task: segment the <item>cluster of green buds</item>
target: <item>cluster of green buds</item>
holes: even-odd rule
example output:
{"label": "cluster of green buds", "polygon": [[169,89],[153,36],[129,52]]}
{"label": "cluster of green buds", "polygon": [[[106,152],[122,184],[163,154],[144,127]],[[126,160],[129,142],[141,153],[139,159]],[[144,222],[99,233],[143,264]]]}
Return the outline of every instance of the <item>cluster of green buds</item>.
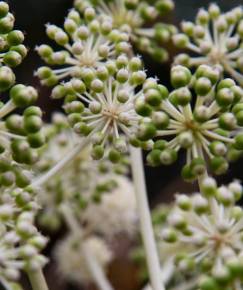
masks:
{"label": "cluster of green buds", "polygon": [[[92,160],[91,155],[91,146],[86,146],[81,151],[70,163],[65,169],[65,175],[56,175],[44,185],[38,198],[43,208],[39,216],[39,221],[42,226],[53,230],[57,230],[61,226],[60,206],[64,203],[69,204],[76,213],[82,212],[92,204],[100,204],[105,195],[110,193],[116,189],[117,185],[116,178],[121,174],[126,174],[128,170],[127,161],[125,156],[120,163],[113,165],[105,159],[97,163]],[[34,167],[40,176],[49,170],[69,153],[75,146],[79,142],[81,138],[77,136],[69,126],[65,116],[61,114],[56,114],[53,118],[53,124],[44,128],[45,134],[48,139],[48,143],[42,148],[39,160]]]}
{"label": "cluster of green buds", "polygon": [[19,30],[14,30],[14,25],[15,19],[13,14],[9,12],[9,5],[4,1],[0,1],[0,61],[2,65],[6,65],[10,67],[15,67],[19,65],[25,57],[27,55],[27,51],[26,47],[22,44],[24,40],[24,34]]}
{"label": "cluster of green buds", "polygon": [[55,25],[47,25],[46,32],[49,38],[55,41],[56,44],[62,47],[62,50],[57,51],[53,51],[52,47],[43,44],[36,48],[38,53],[45,62],[51,66],[58,66],[61,68],[52,69],[49,67],[40,67],[35,74],[41,79],[42,84],[49,86],[55,86],[61,80],[70,80],[70,78],[86,79],[89,78],[104,66],[109,60],[114,58],[121,53],[128,53],[130,49],[128,41],[129,37],[127,33],[118,30],[114,28],[111,20],[104,18],[99,18],[93,8],[87,7],[83,13],[82,18],[78,11],[74,9],[70,11],[64,23],[64,29],[60,28]]}
{"label": "cluster of green buds", "polygon": [[[8,98],[4,98],[0,103],[0,187],[12,187],[10,186],[24,187],[29,183],[28,170],[28,166],[36,162],[38,158],[36,149],[44,144],[45,138],[41,132],[42,122],[42,113],[39,107],[32,106],[38,97],[37,91],[33,87],[15,83],[16,79],[15,75],[11,67],[15,67],[20,64],[27,51],[25,47],[22,43],[24,39],[23,33],[17,30],[13,30],[14,20],[14,16],[9,12],[9,8],[6,2],[0,1],[0,57],[1,61],[0,72],[0,93],[8,94]],[[18,109],[23,113],[14,113]]]}
{"label": "cluster of green buds", "polygon": [[[140,51],[148,53],[158,61],[165,61],[169,58],[166,50],[160,46],[170,40],[172,34],[176,33],[176,28],[172,25],[166,24],[160,21],[160,17],[163,16],[175,8],[172,0],[156,0],[150,1],[128,0],[110,0],[106,1],[100,0],[75,0],[75,7],[82,13],[86,7],[93,7],[97,11],[98,17],[108,19],[112,22],[113,26],[121,31],[128,33],[130,42]],[[152,22],[158,22],[151,27],[147,24]]]}
{"label": "cluster of green buds", "polygon": [[[88,76],[84,81],[75,78],[66,83],[56,86],[52,94],[52,98],[64,98],[64,109],[68,116],[69,123],[77,134],[89,138],[93,145],[92,156],[95,159],[100,159],[107,156],[114,163],[119,162],[128,149],[127,143],[129,142],[135,145],[140,145],[146,148],[151,148],[151,142],[150,138],[154,136],[155,130],[155,126],[151,124],[151,121],[143,118],[139,112],[144,110],[144,95],[141,86],[146,79],[146,75],[142,68],[142,63],[139,57],[135,57],[129,58],[123,54],[113,61],[110,60],[103,68]],[[136,141],[138,137],[142,142]]]}
{"label": "cluster of green buds", "polygon": [[243,11],[242,7],[237,7],[226,13],[221,13],[220,8],[215,4],[211,4],[207,10],[203,9],[200,9],[196,17],[195,25],[193,22],[186,21],[181,23],[182,33],[174,35],[173,39],[176,46],[183,49],[187,49],[199,56],[190,56],[186,54],[179,54],[176,58],[175,62],[178,64],[182,64],[186,66],[198,66],[202,64],[218,65],[223,73],[223,74],[228,75],[240,84],[243,85],[243,47],[242,49],[243,41]]}
{"label": "cluster of green buds", "polygon": [[157,84],[156,80],[151,80],[148,86],[147,95],[145,92],[145,100],[149,107],[153,107],[150,114],[151,121],[157,127],[156,136],[156,140],[153,146],[153,150],[148,154],[147,159],[149,163],[154,166],[162,164],[167,165],[174,163],[178,156],[178,152],[183,148],[186,152],[186,163],[182,170],[183,179],[192,180],[204,173],[207,167],[206,160],[208,160],[209,166],[215,174],[223,174],[228,168],[228,162],[226,156],[228,151],[232,146],[237,150],[243,150],[243,136],[239,129],[242,128],[242,103],[243,91],[241,87],[236,85],[235,81],[229,78],[220,80],[220,73],[216,68],[205,65],[200,65],[193,76],[189,69],[180,65],[172,67],[171,74],[171,82],[174,88],[170,94],[164,86]]}
{"label": "cluster of green buds", "polygon": [[239,278],[241,277],[243,269],[243,244],[242,239],[243,209],[235,204],[242,196],[242,185],[237,181],[233,181],[229,185],[218,187],[215,179],[206,176],[201,183],[201,192],[190,196],[183,194],[177,195],[175,203],[167,219],[167,227],[163,226],[161,237],[165,246],[167,253],[171,253],[174,258],[174,263],[177,269],[184,273],[193,273],[197,268],[199,273],[205,275],[200,283],[201,290],[232,289],[240,289],[229,286],[233,283],[241,283]]}
{"label": "cluster of green buds", "polygon": [[37,229],[34,225],[34,215],[32,211],[25,211],[19,212],[19,209],[5,199],[9,198],[8,194],[2,193],[1,197],[0,212],[0,218],[1,224],[0,231],[1,235],[0,242],[0,257],[1,261],[0,268],[0,277],[9,283],[18,280],[20,276],[20,271],[34,271],[46,265],[47,259],[40,253],[47,243],[47,239],[39,233]]}

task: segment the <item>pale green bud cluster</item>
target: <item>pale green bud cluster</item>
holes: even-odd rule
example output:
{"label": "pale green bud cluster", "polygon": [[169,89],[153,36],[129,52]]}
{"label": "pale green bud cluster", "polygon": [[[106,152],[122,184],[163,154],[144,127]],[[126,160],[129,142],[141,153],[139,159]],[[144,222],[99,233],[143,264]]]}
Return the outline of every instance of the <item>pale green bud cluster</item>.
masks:
{"label": "pale green bud cluster", "polygon": [[150,114],[153,123],[156,127],[156,140],[153,145],[153,149],[147,157],[148,163],[154,166],[162,164],[169,165],[175,162],[181,149],[186,151],[186,164],[182,170],[182,175],[185,180],[193,180],[204,173],[208,165],[215,174],[221,174],[227,171],[228,167],[227,154],[230,148],[232,147],[239,151],[243,150],[242,143],[242,134],[239,129],[242,127],[241,116],[241,106],[243,94],[242,88],[235,83],[235,81],[229,78],[220,80],[220,74],[217,68],[204,65],[199,66],[194,75],[185,67],[179,65],[172,67],[171,74],[171,82],[174,90],[169,93],[167,89],[163,86],[158,84],[155,80],[151,81],[149,93],[145,95],[146,104],[151,107]]}
{"label": "pale green bud cluster", "polygon": [[0,1],[0,58],[2,65],[5,65],[9,67],[15,67],[20,64],[27,54],[27,48],[22,44],[24,40],[24,35],[22,31],[18,30],[14,30],[14,26],[15,18],[13,14],[9,12],[9,5],[4,1]]}
{"label": "pale green bud cluster", "polygon": [[[167,49],[160,47],[169,41],[172,35],[176,32],[176,28],[172,25],[166,24],[160,21],[160,17],[162,17],[174,9],[174,4],[172,0],[141,1],[135,0],[125,0],[127,1],[120,0],[116,1],[112,0],[105,1],[99,0],[76,0],[74,5],[82,14],[86,7],[94,7],[99,17],[104,17],[110,19],[116,29],[128,33],[130,42],[138,49],[142,52],[145,52],[149,54],[156,60],[162,62],[168,60],[168,54]],[[155,22],[155,23],[151,28],[151,23]]]}
{"label": "pale green bud cluster", "polygon": [[[122,158],[119,163],[113,165],[105,159],[97,163],[92,160],[91,155],[91,149],[89,145],[76,156],[65,170],[65,175],[57,175],[45,184],[39,197],[39,201],[43,209],[39,216],[39,221],[42,226],[56,231],[61,226],[60,205],[68,203],[77,213],[83,211],[92,204],[101,204],[103,196],[111,193],[117,187],[116,176],[122,174],[126,174],[128,170],[126,157]],[[53,118],[54,125],[45,127],[48,144],[42,148],[40,155],[40,159],[34,167],[40,176],[49,170],[69,152],[74,148],[75,144],[81,141],[79,138],[68,125],[68,123],[64,115],[56,114]]]}
{"label": "pale green bud cluster", "polygon": [[39,233],[37,229],[34,225],[34,214],[38,206],[33,200],[31,192],[16,190],[12,192],[3,191],[1,194],[0,205],[1,236],[0,241],[0,253],[1,259],[0,272],[0,276],[8,282],[12,282],[18,280],[20,277],[20,271],[34,271],[46,265],[47,259],[40,253],[47,243],[47,239]]}
{"label": "pale green bud cluster", "polygon": [[[232,282],[241,277],[243,266],[242,253],[243,255],[242,229],[243,213],[242,208],[235,204],[242,196],[242,185],[237,181],[233,181],[227,186],[222,186],[218,187],[216,181],[210,177],[206,177],[201,184],[201,192],[190,196],[182,194],[177,195],[175,203],[167,217],[167,226],[163,224],[161,233],[161,237],[165,244],[165,248],[168,253],[173,253],[173,248],[178,250],[173,254],[175,267],[180,272],[185,274],[194,272],[206,275],[208,277],[199,283],[202,290],[210,289],[229,289]],[[207,279],[214,282],[215,288],[207,288],[205,286]]]}
{"label": "pale green bud cluster", "polygon": [[43,85],[54,86],[62,80],[67,81],[71,78],[77,78],[82,80],[87,77],[86,74],[95,74],[97,70],[101,68],[111,59],[122,53],[127,53],[131,50],[128,41],[128,34],[115,29],[111,20],[102,17],[98,17],[94,9],[90,7],[85,9],[82,16],[77,10],[73,9],[69,12],[64,23],[64,28],[60,28],[55,25],[46,24],[46,32],[49,38],[53,40],[57,45],[62,47],[62,50],[54,51],[51,46],[43,44],[37,47],[36,49],[41,58],[50,66],[40,67],[35,74],[40,78]]}
{"label": "pale green bud cluster", "polygon": [[189,67],[193,66],[197,67],[201,64],[219,65],[222,71],[225,76],[229,75],[233,79],[242,85],[243,83],[243,47],[243,11],[241,6],[233,9],[226,13],[221,13],[220,8],[215,4],[211,4],[208,9],[200,9],[196,17],[195,23],[187,21],[181,23],[182,32],[173,36],[173,40],[175,45],[180,48],[189,50],[198,56],[190,56],[186,54],[180,54],[176,57],[175,62]]}
{"label": "pale green bud cluster", "polygon": [[146,75],[143,70],[141,61],[139,57],[133,57],[130,59],[124,54],[119,56],[116,60],[110,60],[104,67],[97,69],[96,74],[87,68],[83,82],[81,79],[74,78],[64,84],[58,85],[52,90],[52,98],[64,98],[64,109],[67,114],[69,122],[77,134],[90,139],[93,145],[92,156],[95,159],[100,159],[107,156],[112,162],[117,163],[128,150],[128,141],[136,146],[141,146],[147,149],[151,148],[151,139],[154,135],[156,130],[155,126],[151,124],[151,120],[144,118],[139,114],[143,111],[144,101],[144,93],[142,87],[146,87]]}

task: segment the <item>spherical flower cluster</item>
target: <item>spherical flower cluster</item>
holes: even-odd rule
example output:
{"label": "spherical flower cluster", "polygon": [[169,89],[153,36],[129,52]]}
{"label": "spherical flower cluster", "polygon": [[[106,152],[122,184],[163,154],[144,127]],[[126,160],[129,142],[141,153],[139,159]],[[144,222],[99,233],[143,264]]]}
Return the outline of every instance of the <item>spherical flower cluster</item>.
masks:
{"label": "spherical flower cluster", "polygon": [[[106,1],[100,0],[89,0],[85,1],[81,0],[75,0],[75,7],[80,11],[82,11],[91,4],[96,10],[98,15],[111,20],[114,27],[129,34],[130,40],[134,46],[140,50],[148,53],[154,57],[157,61],[166,61],[168,58],[168,54],[166,50],[160,46],[168,41],[172,35],[176,30],[174,26],[159,22],[160,17],[171,11],[174,7],[174,4],[172,0],[161,0],[149,1],[153,3],[148,3],[148,1],[128,0],[110,0]],[[154,22],[158,21],[154,26],[148,28],[148,23]]]}
{"label": "spherical flower cluster", "polygon": [[98,204],[93,203],[88,206],[84,211],[80,213],[80,221],[87,225],[88,229],[101,234],[107,237],[112,237],[117,234],[122,233],[127,233],[133,236],[136,230],[138,219],[136,210],[136,206],[135,195],[132,183],[128,178],[120,176],[115,178],[116,186],[111,192],[104,195],[101,202]]}
{"label": "spherical flower cluster", "polygon": [[15,18],[13,14],[9,12],[9,5],[4,1],[0,1],[0,59],[1,63],[10,67],[15,67],[19,65],[25,57],[27,53],[26,47],[22,44],[24,40],[24,34],[19,30],[13,30],[14,26]]}
{"label": "spherical flower cluster", "polygon": [[212,171],[217,174],[222,174],[228,169],[228,163],[226,157],[229,147],[233,145],[236,149],[243,150],[242,133],[237,129],[242,127],[242,104],[243,90],[233,80],[228,78],[219,81],[220,75],[218,70],[209,66],[201,65],[193,76],[189,70],[185,67],[179,65],[173,67],[171,71],[171,81],[174,89],[170,94],[164,86],[157,84],[155,80],[150,81],[145,99],[150,106],[154,106],[154,110],[151,111],[151,117],[153,124],[157,127],[156,140],[153,146],[153,150],[148,154],[148,161],[150,165],[171,164],[176,161],[180,149],[186,149],[186,165],[183,167],[182,174],[185,179],[191,180],[204,173],[206,169],[207,160]]}
{"label": "spherical flower cluster", "polygon": [[42,267],[47,263],[47,259],[39,253],[46,245],[47,239],[41,235],[33,224],[34,220],[34,214],[29,211],[25,211],[16,215],[17,209],[5,200],[3,204],[0,205],[0,218],[1,222],[0,231],[1,235],[0,242],[0,277],[9,282],[14,281],[18,279],[22,270],[33,271]]}
{"label": "spherical flower cluster", "polygon": [[[60,204],[67,203],[71,206],[73,211],[83,213],[85,208],[92,207],[92,204],[99,206],[107,195],[111,196],[119,185],[117,181],[118,175],[127,173],[127,162],[125,158],[121,163],[113,165],[105,159],[98,163],[94,162],[91,157],[91,148],[88,146],[83,148],[79,154],[75,157],[65,169],[65,174],[57,174],[51,179],[40,189],[41,193],[38,197],[39,202],[43,207],[39,220],[42,225],[51,229],[57,229],[61,224],[61,219],[59,210]],[[69,128],[65,116],[57,114],[54,118],[55,125],[45,128],[49,141],[47,145],[42,150],[40,158],[35,167],[36,171],[41,175],[46,172],[61,160],[69,153],[81,139]],[[61,121],[64,127],[60,128]]]}
{"label": "spherical flower cluster", "polygon": [[84,251],[87,249],[87,251],[91,252],[97,262],[103,269],[105,272],[108,265],[112,258],[112,254],[104,240],[95,236],[91,236],[84,240],[80,242],[80,239],[76,236],[71,234],[63,240],[58,243],[55,249],[55,255],[58,267],[60,273],[64,279],[75,282],[79,284],[83,284],[93,282],[93,277],[88,266]]}
{"label": "spherical flower cluster", "polygon": [[63,50],[55,51],[48,45],[40,45],[37,49],[38,53],[46,63],[52,66],[60,66],[60,68],[52,69],[49,67],[40,67],[36,73],[41,80],[42,84],[50,86],[54,86],[61,80],[68,80],[73,77],[80,79],[85,79],[91,76],[98,70],[103,71],[105,65],[109,60],[114,58],[121,53],[129,53],[128,35],[115,29],[111,21],[104,18],[98,18],[93,8],[90,7],[84,10],[84,15],[82,18],[78,11],[74,9],[69,12],[64,24],[64,29],[58,27],[54,25],[47,25],[46,31],[49,38],[55,41],[58,45],[63,47]]}
{"label": "spherical flower cluster", "polygon": [[219,65],[224,74],[228,75],[240,84],[243,85],[243,47],[242,49],[243,41],[243,12],[242,7],[235,8],[226,13],[222,14],[219,7],[215,4],[211,4],[207,10],[203,9],[200,9],[196,18],[195,24],[188,21],[182,22],[182,33],[175,35],[173,39],[176,46],[180,48],[185,48],[200,56],[190,56],[186,54],[181,54],[176,58],[175,62],[188,66],[198,66],[202,64]]}
{"label": "spherical flower cluster", "polygon": [[[14,73],[10,67],[14,67],[20,64],[26,53],[26,48],[21,44],[24,39],[22,31],[12,30],[14,22],[14,16],[8,12],[9,8],[6,2],[0,1],[0,60],[2,64],[0,67],[0,93],[7,93],[9,90],[9,97],[4,98],[0,103],[0,186],[7,187],[13,186],[24,187],[29,183],[29,178],[27,173],[28,165],[32,165],[37,160],[38,156],[36,149],[44,144],[45,138],[41,132],[42,122],[42,113],[39,108],[31,105],[36,101],[38,96],[37,92],[33,87],[15,83],[16,79]],[[20,109],[24,112],[20,114],[13,113],[16,109]]]}
{"label": "spherical flower cluster", "polygon": [[125,55],[121,55],[114,61],[110,61],[102,71],[97,70],[96,74],[90,75],[86,82],[77,79],[73,79],[63,85],[59,85],[53,93],[54,98],[65,97],[64,109],[68,115],[69,122],[77,134],[89,138],[93,145],[92,156],[95,159],[100,159],[105,156],[115,163],[119,160],[128,151],[127,144],[129,140],[132,144],[137,144],[135,136],[142,140],[141,145],[146,148],[151,144],[148,140],[155,135],[155,127],[145,120],[143,123],[143,117],[139,115],[140,110],[144,103],[144,99],[143,90],[139,88],[144,82],[146,78],[146,74],[142,69],[142,64],[140,58],[134,56],[130,59]]}
{"label": "spherical flower cluster", "polygon": [[[185,273],[192,273],[195,269],[199,269],[199,272],[211,276],[210,281],[203,279],[202,284],[202,289],[224,289],[229,286],[228,283],[234,281],[242,275],[243,265],[242,255],[243,253],[242,231],[243,219],[243,209],[235,204],[242,197],[242,185],[237,181],[233,181],[227,186],[223,186],[217,187],[216,181],[210,177],[206,177],[201,184],[201,193],[197,193],[191,196],[180,194],[176,197],[176,201],[167,219],[167,227],[163,226],[161,237],[165,244],[165,250],[168,255],[173,257],[175,265],[179,270]],[[213,280],[215,288],[205,288],[205,285]]]}

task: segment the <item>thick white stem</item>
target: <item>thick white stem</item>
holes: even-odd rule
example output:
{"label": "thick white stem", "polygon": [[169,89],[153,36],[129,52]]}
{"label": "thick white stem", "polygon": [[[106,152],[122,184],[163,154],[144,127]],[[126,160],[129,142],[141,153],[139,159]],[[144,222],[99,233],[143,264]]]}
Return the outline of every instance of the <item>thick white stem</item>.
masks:
{"label": "thick white stem", "polygon": [[45,278],[43,274],[42,269],[40,269],[33,271],[29,271],[28,274],[29,279],[33,290],[49,290],[49,289],[46,282]]}
{"label": "thick white stem", "polygon": [[103,270],[97,261],[95,257],[90,249],[88,244],[84,241],[82,241],[83,232],[81,226],[77,221],[70,209],[68,205],[63,204],[60,208],[60,210],[62,214],[67,225],[72,232],[80,238],[80,248],[86,261],[89,271],[100,290],[114,290],[112,286],[106,277],[106,276]]}
{"label": "thick white stem", "polygon": [[78,155],[81,150],[89,144],[90,140],[89,138],[85,138],[83,141],[75,145],[75,147],[63,158],[54,166],[47,172],[41,176],[37,178],[32,182],[31,186],[34,187],[38,187],[42,185],[58,173],[66,166]]}
{"label": "thick white stem", "polygon": [[130,146],[131,160],[132,172],[135,189],[138,210],[140,222],[140,228],[143,241],[145,249],[147,264],[152,287],[153,290],[165,290],[161,277],[161,270],[154,235],[151,218],[147,195],[145,182],[145,178],[142,159],[142,153],[140,149]]}

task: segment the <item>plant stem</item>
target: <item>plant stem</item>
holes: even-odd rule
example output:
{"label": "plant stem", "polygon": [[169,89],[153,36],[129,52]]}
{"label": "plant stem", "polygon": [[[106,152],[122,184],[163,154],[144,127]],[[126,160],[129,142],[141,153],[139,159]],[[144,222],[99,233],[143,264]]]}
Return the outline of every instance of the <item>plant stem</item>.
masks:
{"label": "plant stem", "polygon": [[75,146],[67,155],[54,165],[51,169],[41,176],[39,177],[35,180],[33,182],[31,185],[33,187],[38,187],[42,185],[58,173],[73,160],[82,149],[88,145],[90,141],[88,140],[91,140],[87,137],[81,142],[75,145]]}
{"label": "plant stem", "polygon": [[145,249],[146,257],[150,279],[153,290],[165,290],[161,277],[161,272],[159,260],[154,235],[151,218],[147,195],[145,181],[145,176],[143,167],[142,154],[141,149],[130,146],[131,160],[132,173],[134,182],[138,211],[140,222],[140,229]]}
{"label": "plant stem", "polygon": [[33,290],[49,290],[49,289],[46,282],[45,278],[43,274],[42,269],[37,269],[39,270],[32,271],[28,271],[28,276]]}
{"label": "plant stem", "polygon": [[197,181],[198,179],[198,184],[200,192],[202,192],[202,183],[205,178],[208,177],[208,174],[206,170],[205,173],[201,175],[199,175]]}
{"label": "plant stem", "polygon": [[104,290],[113,290],[112,286],[106,277],[106,276],[89,247],[89,246],[86,242],[82,240],[83,234],[83,232],[81,226],[77,221],[75,217],[67,204],[63,204],[60,208],[60,210],[66,223],[69,228],[73,233],[74,234],[79,237],[80,241],[80,248],[86,261],[88,267],[91,275],[99,288],[99,289]]}

